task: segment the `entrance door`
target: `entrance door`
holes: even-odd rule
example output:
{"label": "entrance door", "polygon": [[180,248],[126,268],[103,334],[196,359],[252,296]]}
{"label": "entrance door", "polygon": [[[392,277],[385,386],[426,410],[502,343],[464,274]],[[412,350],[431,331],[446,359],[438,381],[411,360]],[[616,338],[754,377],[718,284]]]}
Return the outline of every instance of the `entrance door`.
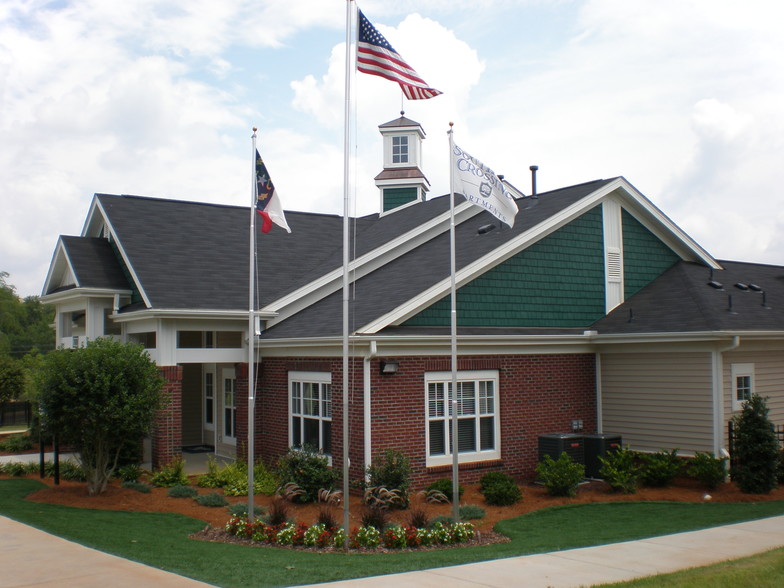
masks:
{"label": "entrance door", "polygon": [[216,370],[214,364],[205,364],[203,372],[203,387],[202,404],[203,408],[202,413],[203,417],[202,438],[202,442],[207,445],[215,446],[216,440],[216,429],[215,425],[217,410],[217,399]]}
{"label": "entrance door", "polygon": [[224,367],[219,370],[220,376],[218,406],[218,420],[217,424],[218,430],[216,449],[216,453],[223,456],[236,457],[236,403],[237,399],[236,386],[236,376],[234,367]]}

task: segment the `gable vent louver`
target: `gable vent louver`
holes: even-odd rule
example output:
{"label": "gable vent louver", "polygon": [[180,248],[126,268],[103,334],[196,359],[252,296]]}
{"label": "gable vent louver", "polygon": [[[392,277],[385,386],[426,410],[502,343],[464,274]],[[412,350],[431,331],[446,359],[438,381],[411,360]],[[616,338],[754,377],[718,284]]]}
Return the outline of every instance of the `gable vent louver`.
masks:
{"label": "gable vent louver", "polygon": [[620,249],[616,248],[608,248],[606,258],[606,269],[608,282],[621,282],[622,274]]}

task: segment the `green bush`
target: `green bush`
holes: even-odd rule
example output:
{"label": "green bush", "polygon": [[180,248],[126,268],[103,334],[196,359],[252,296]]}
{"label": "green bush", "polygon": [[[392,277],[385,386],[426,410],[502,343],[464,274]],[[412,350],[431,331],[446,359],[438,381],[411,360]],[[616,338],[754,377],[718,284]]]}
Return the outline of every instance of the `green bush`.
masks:
{"label": "green bush", "polygon": [[405,508],[408,504],[408,498],[411,469],[409,460],[400,451],[388,448],[385,452],[377,454],[371,465],[367,468],[368,482],[368,487],[383,487],[392,490],[398,490]]}
{"label": "green bush", "polygon": [[152,474],[150,480],[153,485],[160,487],[171,487],[179,485],[188,485],[189,481],[184,471],[184,462],[181,457],[176,457],[168,464],[160,468],[160,470]]}
{"label": "green bush", "polygon": [[309,448],[291,448],[278,462],[277,474],[281,484],[293,483],[303,490],[302,494],[296,497],[296,501],[305,503],[317,501],[319,489],[331,490],[337,479],[337,474],[328,466],[328,457]]}
{"label": "green bush", "polygon": [[578,485],[584,478],[585,469],[583,465],[574,462],[566,452],[562,452],[558,459],[554,460],[550,455],[545,455],[543,460],[536,467],[537,478],[545,487],[551,496],[575,496]]}
{"label": "green bush", "polygon": [[180,498],[194,498],[198,495],[198,491],[194,488],[190,486],[186,485],[177,485],[170,488],[167,493],[169,497]]}
{"label": "green bush", "polygon": [[[426,490],[427,492],[436,491],[441,493],[451,502],[453,502],[453,480],[446,478],[437,480],[429,485]],[[462,498],[464,491],[463,485],[458,484],[458,501]]]}
{"label": "green bush", "polygon": [[123,481],[138,481],[141,476],[143,471],[140,465],[136,464],[128,464],[118,468],[116,474],[119,479]]}
{"label": "green bush", "polygon": [[28,434],[14,434],[7,437],[4,441],[0,441],[0,451],[10,453],[18,453],[32,449],[33,445],[33,440]]}
{"label": "green bush", "polygon": [[777,480],[779,484],[784,484],[784,450],[781,450],[778,455],[777,468]]}
{"label": "green bush", "polygon": [[87,476],[84,468],[80,465],[69,460],[60,462],[60,477],[65,480],[70,481],[84,482],[87,481]]}
{"label": "green bush", "polygon": [[725,480],[726,474],[726,466],[727,458],[715,458],[712,452],[707,453],[703,452],[697,452],[688,469],[688,474],[697,480],[704,486],[709,489],[714,489]]}
{"label": "green bush", "polygon": [[220,507],[227,506],[228,502],[224,496],[216,492],[211,492],[211,493],[195,497],[194,499],[199,505],[207,507]]}
{"label": "green bush", "polygon": [[486,515],[486,511],[481,507],[477,505],[465,505],[459,507],[459,516],[461,520],[472,520],[484,518]]}
{"label": "green bush", "polygon": [[[228,512],[233,516],[247,517],[248,511],[248,504],[245,502],[240,502],[238,503],[232,504],[227,507]],[[266,509],[262,506],[254,504],[254,512],[256,516],[261,516],[266,513]]]}
{"label": "green bush", "polygon": [[499,478],[486,486],[482,493],[487,504],[495,506],[507,506],[517,503],[522,497],[522,493],[512,478],[507,476],[503,479]]}
{"label": "green bush", "polygon": [[479,481],[479,491],[484,494],[484,491],[490,486],[499,482],[504,483],[513,482],[513,479],[505,473],[500,471],[494,471],[484,474]]}
{"label": "green bush", "polygon": [[[211,456],[208,461],[208,472],[198,477],[197,486],[208,488],[223,488],[225,496],[248,496],[248,474],[246,462],[238,460],[219,468],[215,459]],[[260,459],[254,467],[254,493],[270,495],[274,493],[279,484],[277,477],[265,467],[264,463]]]}
{"label": "green bush", "polygon": [[141,482],[133,481],[125,481],[120,485],[124,488],[131,489],[143,493],[150,493],[152,488],[150,485]]}
{"label": "green bush", "polygon": [[636,460],[636,454],[628,448],[621,448],[615,451],[609,452],[604,456],[597,456],[601,464],[599,472],[600,477],[610,486],[613,491],[629,494],[636,493],[641,470],[640,466]]}
{"label": "green bush", "polygon": [[764,399],[754,393],[750,400],[744,403],[742,412],[734,418],[736,437],[733,468],[731,472],[732,478],[738,485],[742,492],[757,494],[767,494],[777,486],[777,470],[780,448],[771,422],[768,417],[769,410]]}
{"label": "green bush", "polygon": [[26,464],[22,462],[7,462],[4,464],[0,464],[1,472],[8,476],[17,477],[26,475]]}
{"label": "green bush", "polygon": [[669,452],[665,450],[650,454],[642,454],[640,457],[642,461],[642,467],[641,480],[644,485],[652,487],[665,487],[670,485],[675,478],[681,471],[683,467],[683,462],[677,455],[677,448]]}

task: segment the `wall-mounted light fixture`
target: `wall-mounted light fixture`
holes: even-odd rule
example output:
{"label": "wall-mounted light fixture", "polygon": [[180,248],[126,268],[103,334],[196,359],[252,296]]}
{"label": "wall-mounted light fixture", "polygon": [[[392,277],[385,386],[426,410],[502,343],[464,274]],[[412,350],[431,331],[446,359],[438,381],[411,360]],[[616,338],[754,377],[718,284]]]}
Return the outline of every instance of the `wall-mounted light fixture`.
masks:
{"label": "wall-mounted light fixture", "polygon": [[399,368],[399,362],[395,361],[380,361],[380,374],[393,374],[397,372]]}

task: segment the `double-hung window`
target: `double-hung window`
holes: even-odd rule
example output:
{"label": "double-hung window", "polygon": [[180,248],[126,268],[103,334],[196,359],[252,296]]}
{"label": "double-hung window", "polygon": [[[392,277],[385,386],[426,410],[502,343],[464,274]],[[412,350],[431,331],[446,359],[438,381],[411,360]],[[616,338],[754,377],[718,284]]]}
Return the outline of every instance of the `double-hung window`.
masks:
{"label": "double-hung window", "polygon": [[731,364],[732,390],[732,411],[741,411],[744,403],[749,400],[754,392],[754,364],[750,363]]}
{"label": "double-hung window", "polygon": [[[496,459],[500,459],[500,430],[498,384],[498,372],[493,370],[457,372],[457,439],[459,462],[466,462]],[[426,442],[427,448],[427,466],[434,466],[452,463],[452,372],[432,372],[425,374],[425,401],[427,420]]]}
{"label": "double-hung window", "polygon": [[290,446],[295,447],[307,447],[331,456],[332,395],[331,390],[331,374],[320,372],[289,372],[290,407]]}

